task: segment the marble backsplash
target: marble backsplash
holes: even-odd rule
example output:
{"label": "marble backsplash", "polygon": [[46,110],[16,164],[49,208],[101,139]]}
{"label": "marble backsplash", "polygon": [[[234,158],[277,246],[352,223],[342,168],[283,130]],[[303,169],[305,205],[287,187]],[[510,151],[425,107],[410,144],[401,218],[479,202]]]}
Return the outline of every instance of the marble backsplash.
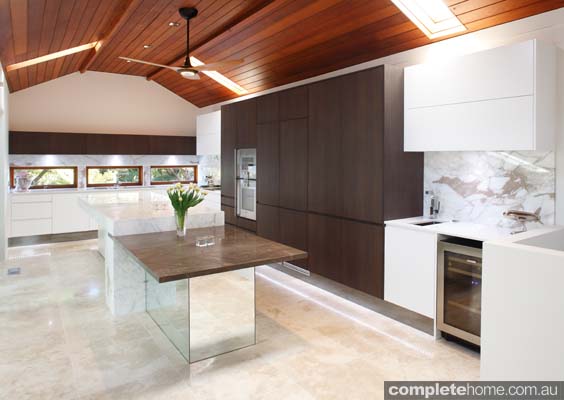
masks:
{"label": "marble backsplash", "polygon": [[150,183],[150,166],[163,165],[198,165],[198,181],[201,185],[206,183],[205,176],[213,176],[214,182],[217,185],[221,183],[220,168],[220,155],[195,156],[167,155],[9,155],[9,160],[10,166],[77,166],[79,178],[78,181],[79,187],[86,187],[85,174],[86,166],[144,166],[144,184]]}
{"label": "marble backsplash", "polygon": [[[555,152],[526,152],[425,152],[425,165],[424,178],[425,190],[431,190],[441,201],[440,218],[461,220],[506,227],[513,227],[519,224],[503,216],[503,212],[510,209],[538,212],[544,224],[555,224]],[[426,206],[425,215],[429,214]]]}

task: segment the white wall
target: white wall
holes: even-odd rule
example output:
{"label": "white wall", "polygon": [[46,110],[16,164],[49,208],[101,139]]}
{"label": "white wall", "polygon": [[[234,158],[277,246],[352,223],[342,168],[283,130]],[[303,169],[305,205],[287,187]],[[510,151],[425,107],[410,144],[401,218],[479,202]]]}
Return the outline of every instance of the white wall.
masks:
{"label": "white wall", "polygon": [[7,212],[6,214],[8,185],[9,180],[8,155],[8,89],[4,79],[3,71],[0,64],[0,261],[6,260],[7,243],[6,228],[7,224],[6,222]]}
{"label": "white wall", "polygon": [[564,225],[564,51],[560,50],[558,54],[558,87],[557,94],[558,98],[557,107],[557,117],[558,115],[556,141],[557,143],[556,154],[556,224],[560,225]]}
{"label": "white wall", "polygon": [[132,134],[177,135],[196,136],[196,117],[198,108],[155,82],[149,81],[142,77],[89,71],[83,74],[75,73],[10,94],[10,129],[16,131],[103,133]]}

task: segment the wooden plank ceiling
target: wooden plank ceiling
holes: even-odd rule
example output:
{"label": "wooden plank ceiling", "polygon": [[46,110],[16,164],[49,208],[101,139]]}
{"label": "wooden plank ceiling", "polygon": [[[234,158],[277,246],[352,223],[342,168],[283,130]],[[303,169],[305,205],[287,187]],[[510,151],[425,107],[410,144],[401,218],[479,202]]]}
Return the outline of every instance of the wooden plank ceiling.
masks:
{"label": "wooden plank ceiling", "polygon": [[[179,7],[194,6],[200,13],[191,23],[191,53],[205,63],[243,57],[243,64],[220,72],[253,93],[424,45],[432,42],[388,0],[174,0],[0,0],[0,59],[4,66],[79,45],[101,40],[101,46],[97,53],[94,49],[7,73],[10,91],[17,91],[82,69],[133,75],[146,76],[199,107],[210,105],[236,97],[234,93],[203,74],[200,81],[185,80],[172,71],[122,61],[117,56],[125,56],[168,65],[182,65],[185,48],[185,26],[177,11]],[[563,7],[564,0],[444,0],[471,32]],[[179,27],[170,27],[168,22],[179,22]]]}

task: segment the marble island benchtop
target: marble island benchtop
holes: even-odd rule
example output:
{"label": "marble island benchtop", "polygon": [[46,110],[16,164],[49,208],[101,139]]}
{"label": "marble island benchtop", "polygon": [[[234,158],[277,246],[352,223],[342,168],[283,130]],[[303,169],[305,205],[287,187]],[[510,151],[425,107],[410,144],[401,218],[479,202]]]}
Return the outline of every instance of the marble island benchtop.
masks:
{"label": "marble island benchtop", "polygon": [[[175,232],[167,232],[111,237],[116,242],[138,261],[140,265],[160,283],[230,271],[272,263],[302,259],[308,257],[306,252],[269,240],[230,225],[226,225],[219,227],[211,227],[188,230],[186,236],[182,238],[177,237]],[[200,247],[196,246],[197,237],[214,236],[215,245]]]}
{"label": "marble island benchtop", "polygon": [[[152,232],[170,231],[175,230],[174,211],[165,191],[121,191],[123,192],[92,193],[80,197],[79,202],[82,208],[94,218],[102,229],[114,235],[122,235]],[[224,224],[224,216],[223,211],[207,207],[205,201],[199,205],[188,210],[187,225],[188,229],[210,226],[219,226]]]}

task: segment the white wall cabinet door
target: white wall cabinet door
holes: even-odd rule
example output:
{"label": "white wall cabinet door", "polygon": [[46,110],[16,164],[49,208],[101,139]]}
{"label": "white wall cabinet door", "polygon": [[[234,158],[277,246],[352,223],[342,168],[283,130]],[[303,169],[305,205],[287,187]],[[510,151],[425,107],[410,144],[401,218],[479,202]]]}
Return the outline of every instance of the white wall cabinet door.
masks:
{"label": "white wall cabinet door", "polygon": [[197,155],[219,155],[221,152],[221,111],[218,111],[210,113],[197,116]]}
{"label": "white wall cabinet door", "polygon": [[68,194],[53,195],[53,233],[65,233],[86,231],[90,230],[90,218],[80,206],[78,202],[79,195],[74,193]]}
{"label": "white wall cabinet door", "polygon": [[404,151],[456,151],[553,150],[555,141],[556,107],[556,51],[554,46],[534,40],[528,41],[451,59],[441,63],[432,63],[413,66],[405,68],[404,87],[405,126]]}
{"label": "white wall cabinet door", "polygon": [[424,232],[392,226],[385,226],[385,262],[384,299],[389,302],[434,319],[436,312],[436,277],[437,255],[437,234],[430,232]]}

